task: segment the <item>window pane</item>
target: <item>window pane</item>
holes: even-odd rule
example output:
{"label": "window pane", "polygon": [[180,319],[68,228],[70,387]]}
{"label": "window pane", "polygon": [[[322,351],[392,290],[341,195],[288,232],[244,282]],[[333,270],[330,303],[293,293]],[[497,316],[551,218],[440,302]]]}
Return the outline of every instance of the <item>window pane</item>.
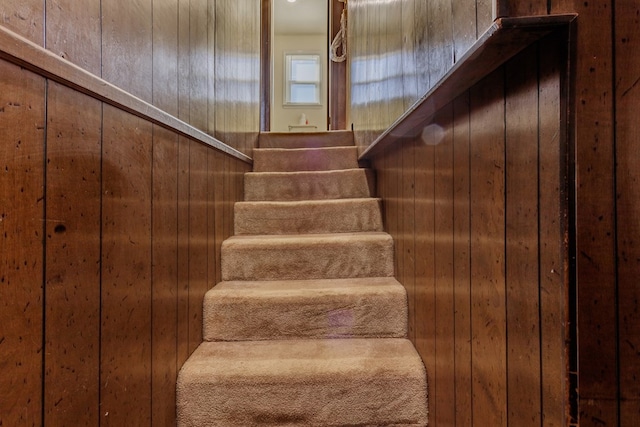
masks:
{"label": "window pane", "polygon": [[291,62],[291,80],[298,81],[315,82],[319,80],[319,69],[317,61],[312,59],[297,59],[293,58]]}
{"label": "window pane", "polygon": [[320,101],[317,99],[316,84],[307,84],[291,83],[291,97],[290,102],[295,103],[316,103]]}

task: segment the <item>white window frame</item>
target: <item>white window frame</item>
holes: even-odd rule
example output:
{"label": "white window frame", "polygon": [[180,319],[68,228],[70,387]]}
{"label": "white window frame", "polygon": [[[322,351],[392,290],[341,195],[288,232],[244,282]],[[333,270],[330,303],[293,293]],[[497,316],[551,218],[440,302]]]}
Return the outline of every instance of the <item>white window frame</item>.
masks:
{"label": "white window frame", "polygon": [[[322,59],[320,54],[309,52],[285,52],[284,55],[285,68],[284,79],[284,106],[294,107],[303,106],[321,106],[322,80]],[[318,81],[294,81],[291,77],[291,61],[296,58],[313,59],[317,62],[318,72]],[[311,84],[315,85],[316,98],[316,102],[303,102],[305,103],[291,101],[291,86],[296,83]]]}

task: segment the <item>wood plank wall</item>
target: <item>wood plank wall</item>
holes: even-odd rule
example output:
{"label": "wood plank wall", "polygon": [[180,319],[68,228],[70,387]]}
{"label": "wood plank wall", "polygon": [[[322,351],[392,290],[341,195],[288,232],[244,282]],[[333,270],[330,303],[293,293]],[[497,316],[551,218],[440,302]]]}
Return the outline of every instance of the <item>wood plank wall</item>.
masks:
{"label": "wood plank wall", "polygon": [[423,359],[429,374],[430,421],[433,425],[518,426],[565,426],[566,387],[564,345],[565,290],[563,272],[566,254],[563,235],[561,193],[563,149],[560,140],[560,69],[556,61],[560,54],[542,55],[539,51],[552,53],[559,41],[553,40],[534,46],[505,65],[441,110],[419,137],[390,146],[372,160],[378,175],[378,191],[384,202],[386,226],[396,241],[396,275],[408,290],[410,313],[410,335]]}
{"label": "wood plank wall", "polygon": [[[0,426],[64,425],[165,426],[175,425],[175,382],[178,369],[201,340],[202,295],[220,279],[219,247],[223,239],[232,234],[232,204],[242,196],[242,175],[251,165],[169,130],[160,127],[9,63],[0,60],[0,397]],[[235,26],[226,27],[232,36],[219,31],[216,22],[229,19],[205,1],[136,0],[131,2],[62,0],[51,2],[19,0],[0,3],[2,25],[218,138],[249,154],[258,134],[257,67],[248,69],[246,65],[259,63],[258,5],[251,1],[218,1],[215,6],[233,8]],[[225,99],[216,99],[218,78],[223,86],[235,78],[237,107],[233,114],[221,116],[215,111],[232,109]],[[225,72],[218,69],[214,59],[225,57]]]}
{"label": "wood plank wall", "polygon": [[441,0],[437,1],[403,0],[372,2],[365,0],[348,0],[349,30],[350,102],[350,120],[354,130],[356,142],[359,146],[365,146],[372,141],[381,133],[412,104],[436,84],[491,23],[492,10],[491,1],[469,0]]}
{"label": "wood plank wall", "polygon": [[[352,89],[351,119],[359,146],[366,147],[397,117],[393,108],[399,95],[411,102],[426,91],[466,50],[489,24],[492,15],[515,16],[578,13],[577,25],[570,37],[573,50],[570,78],[565,87],[569,96],[558,99],[557,78],[543,79],[542,69],[564,64],[543,64],[553,46],[539,45],[539,52],[528,50],[500,71],[504,78],[490,77],[441,112],[436,123],[446,122],[444,140],[453,132],[453,195],[440,199],[438,191],[450,192],[447,179],[442,186],[441,162],[444,148],[419,145],[416,141],[390,147],[374,160],[384,201],[387,226],[395,235],[399,252],[398,273],[411,293],[414,319],[412,333],[429,366],[442,369],[423,337],[434,337],[435,345],[450,355],[450,344],[439,342],[452,332],[440,324],[442,304],[450,308],[450,300],[423,294],[425,270],[433,282],[443,268],[449,271],[450,258],[435,251],[442,243],[439,232],[425,243],[424,230],[450,229],[451,225],[438,219],[442,203],[454,206],[453,231],[454,289],[458,290],[459,276],[491,273],[490,267],[506,271],[497,286],[505,295],[494,295],[495,290],[475,287],[454,294],[455,307],[476,296],[484,298],[487,310],[507,310],[502,324],[490,332],[509,339],[490,347],[504,356],[483,367],[489,375],[485,393],[509,385],[496,396],[500,416],[497,426],[509,419],[510,425],[560,425],[562,413],[570,422],[586,426],[631,426],[640,423],[639,353],[640,343],[639,289],[637,279],[640,269],[639,147],[637,121],[640,63],[636,54],[640,44],[637,2],[558,0],[517,1],[445,0],[430,2],[401,0],[376,4],[362,0],[349,0]],[[540,338],[540,378],[542,413],[526,420],[513,421],[512,404],[515,398],[519,409],[524,403],[509,394],[523,386],[509,372],[532,359],[514,361],[511,355],[515,332],[526,330],[526,324],[510,316],[519,313],[529,319],[539,310],[539,335],[550,325],[560,326],[565,316],[570,315],[568,336],[573,345],[566,369],[558,366],[556,356],[562,344]],[[568,254],[571,262],[567,272],[566,297],[559,301],[558,294],[546,292],[558,282],[547,267],[558,255],[542,246],[543,238],[558,244],[557,210],[540,208],[558,199],[558,192],[547,188],[543,177],[557,153],[557,109],[542,109],[548,103],[561,103],[571,112],[567,129],[569,155],[568,222]],[[441,408],[451,393],[457,397],[456,423],[486,425],[478,416],[489,400],[476,401],[478,385],[467,373],[478,361],[463,339],[481,318],[456,309],[454,341],[455,385],[453,393],[435,374],[434,419],[442,421]],[[534,217],[539,224],[528,231],[539,236],[539,297],[533,306],[512,299],[522,291],[509,287],[510,280],[535,276],[516,237]],[[495,197],[478,179],[495,179],[506,183],[501,200],[487,212],[483,204],[467,206],[467,193]],[[395,41],[397,34],[379,23],[391,14],[389,8],[402,8],[403,51],[382,50],[392,42],[379,42],[380,34]],[[577,394],[577,402],[562,412],[555,398],[556,383],[546,384],[548,372],[568,377],[571,387],[561,395]],[[392,75],[372,72],[384,68],[401,55],[402,93],[387,92]],[[456,212],[459,205],[464,211],[476,209],[488,220],[478,231]],[[507,153],[477,151],[479,141],[485,141],[493,132]],[[518,110],[532,107],[526,97],[538,99],[538,118],[518,121]],[[513,154],[512,141],[529,140],[537,134],[538,146],[534,153],[530,144]],[[531,185],[539,188],[538,211],[531,215]],[[472,245],[493,243],[492,234],[502,235],[504,241],[476,252]],[[484,99],[495,99],[493,114],[477,104]],[[525,64],[537,64],[538,77],[528,74]],[[459,145],[457,135],[469,135],[470,146]],[[506,167],[512,159],[523,164],[521,170]],[[521,191],[513,192],[517,182],[530,183]],[[523,342],[528,351],[536,352],[535,343]],[[471,344],[489,337],[470,335]],[[488,266],[486,257],[497,260],[499,265]],[[484,158],[488,170],[476,170]],[[458,160],[471,158],[471,176],[467,164]],[[508,249],[498,258],[501,243]],[[470,258],[463,249],[470,243]],[[490,325],[480,323],[485,334]],[[406,204],[417,214],[406,213]],[[442,386],[448,394],[441,398]],[[518,84],[524,90],[512,91]],[[421,215],[425,209],[434,215]]]}

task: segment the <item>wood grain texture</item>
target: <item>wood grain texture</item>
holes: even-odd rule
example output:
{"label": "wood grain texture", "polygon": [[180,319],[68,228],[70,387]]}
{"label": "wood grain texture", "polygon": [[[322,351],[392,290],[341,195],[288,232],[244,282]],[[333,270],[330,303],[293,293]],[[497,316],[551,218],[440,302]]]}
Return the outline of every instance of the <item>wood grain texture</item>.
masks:
{"label": "wood grain texture", "polygon": [[164,0],[153,0],[153,74],[152,103],[157,107],[176,117],[178,116],[178,62],[179,16],[178,2],[171,2]]}
{"label": "wood grain texture", "polygon": [[620,425],[630,425],[640,420],[640,360],[638,350],[640,346],[640,290],[637,283],[637,274],[640,270],[640,224],[637,217],[640,212],[640,178],[638,168],[640,161],[640,148],[638,144],[639,127],[636,112],[640,106],[637,83],[640,72],[640,60],[633,52],[637,51],[640,39],[637,18],[640,7],[632,2],[619,2],[615,8],[616,30],[616,109],[616,160],[617,230],[618,276],[619,326],[620,400]]}
{"label": "wood grain texture", "polygon": [[177,117],[186,122],[190,122],[190,93],[191,72],[190,47],[190,0],[178,0],[177,4],[178,10],[178,63],[177,67],[178,79],[178,110]]}
{"label": "wood grain texture", "polygon": [[177,261],[178,281],[177,310],[178,314],[177,327],[177,364],[180,368],[190,355],[189,342],[190,323],[189,302],[189,236],[190,214],[190,151],[191,145],[189,140],[181,137],[178,142],[178,227],[177,231],[178,247]]}
{"label": "wood grain texture", "polygon": [[401,26],[402,32],[402,69],[406,71],[402,73],[403,101],[403,111],[410,107],[419,97],[418,82],[418,70],[416,64],[416,40],[415,33],[416,29],[415,22],[416,17],[415,12],[416,4],[416,0],[403,0],[401,8],[402,12],[402,22]]}
{"label": "wood grain texture", "polygon": [[0,423],[7,425],[37,426],[42,424],[43,316],[44,293],[43,288],[43,258],[44,176],[45,82],[42,78],[11,64],[0,61],[0,132],[2,139],[0,146],[0,274],[0,361],[0,387],[3,397],[0,401]]}
{"label": "wood grain texture", "polygon": [[[425,122],[429,122],[434,114],[489,73],[503,64],[526,47],[555,30],[565,28],[576,19],[575,13],[545,17],[502,18],[494,23],[446,73],[437,78],[436,82],[431,82],[433,76],[429,72],[429,64],[438,62],[438,49],[430,49],[426,58],[428,79],[431,86],[412,106],[401,115],[394,118],[392,123],[374,139],[365,143],[356,137],[356,142],[360,148],[360,158],[368,158],[383,144],[389,144],[404,137],[412,137],[418,135]],[[379,98],[385,99],[384,93]]]}
{"label": "wood grain texture", "polygon": [[615,180],[614,96],[612,90],[615,81],[612,52],[612,1],[578,2],[559,0],[552,2],[551,12],[569,10],[579,13],[580,21],[575,39],[576,49],[574,84],[575,89],[575,166],[576,170],[575,199],[577,312],[578,352],[579,409],[581,426],[615,425],[619,423],[618,391],[620,382],[617,347],[621,344],[616,338],[618,334],[619,299],[616,273],[615,216],[616,193]]}
{"label": "wood grain texture", "polygon": [[[100,335],[100,273],[101,243],[100,238],[102,105],[98,101],[50,81],[48,88],[47,146],[46,245],[45,369],[44,387],[46,391],[44,404],[45,422],[54,425],[81,425],[90,426],[98,424]],[[83,393],[76,392],[79,387]]]}
{"label": "wood grain texture", "polygon": [[452,16],[451,1],[427,1],[427,13],[429,18],[428,35],[430,46],[428,53],[428,66],[427,70],[431,87],[442,78],[453,65],[453,51]]}
{"label": "wood grain texture", "polygon": [[210,169],[209,173],[213,175],[215,188],[214,187],[215,209],[214,219],[215,225],[215,244],[216,248],[215,261],[216,268],[215,283],[219,283],[221,279],[221,251],[219,250],[224,239],[224,226],[225,222],[224,218],[226,213],[224,207],[224,199],[225,195],[224,191],[225,173],[224,165],[225,165],[224,157],[218,153],[213,153],[214,160],[213,163],[213,169]]}
{"label": "wood grain texture", "polygon": [[454,50],[453,57],[454,62],[457,62],[471,46],[476,41],[477,37],[476,12],[477,4],[476,0],[457,0],[451,2]]}
{"label": "wood grain texture", "polygon": [[[414,141],[408,141],[403,145],[402,156],[402,163],[399,171],[400,177],[400,190],[399,196],[401,203],[402,227],[403,242],[402,249],[401,275],[402,283],[407,290],[410,313],[415,313],[415,267],[416,263],[415,252],[415,238],[414,234],[416,222],[415,181],[415,161],[416,145]],[[415,327],[412,322],[409,328],[408,335],[410,339],[415,339]],[[401,249],[397,246],[396,253]]]}
{"label": "wood grain texture", "polygon": [[455,425],[455,405],[450,404],[455,401],[455,365],[450,362],[455,359],[455,311],[454,262],[454,227],[453,134],[453,109],[450,105],[439,112],[432,125],[432,142],[434,146],[434,241],[434,245],[435,325],[436,334],[435,347],[436,365],[431,377],[435,385],[435,394],[434,398],[436,411],[433,415],[434,422],[440,425]]}
{"label": "wood grain texture", "polygon": [[100,21],[101,13],[99,0],[93,0],[81,2],[70,0],[59,0],[46,3],[47,30],[46,35],[46,48],[61,57],[98,76],[101,76],[101,34]]}
{"label": "wood grain texture", "polygon": [[[569,300],[567,296],[569,287],[567,283],[569,259],[567,242],[568,228],[568,189],[567,164],[568,148],[566,131],[561,124],[568,122],[566,111],[561,111],[562,86],[561,81],[566,70],[566,64],[559,64],[551,58],[566,55],[566,46],[553,36],[541,42],[538,55],[539,59],[539,176],[540,186],[539,197],[540,297],[541,369],[542,405],[544,421],[548,426],[564,426],[569,420],[569,413],[564,410],[567,403],[569,378],[565,374],[568,362],[565,337],[569,337],[567,322],[569,314],[566,309]],[[563,383],[554,379],[565,377]]]}
{"label": "wood grain texture", "polygon": [[505,283],[505,209],[504,119],[503,71],[492,74],[471,90],[471,114],[470,131],[473,136],[470,145],[471,171],[471,240],[472,332],[473,336],[472,345],[473,373],[472,381],[473,415],[474,422],[480,420],[488,426],[507,426],[507,378]]}
{"label": "wood grain texture", "polygon": [[539,258],[540,254],[538,228],[539,209],[538,202],[540,188],[531,184],[539,182],[538,168],[539,146],[537,59],[537,47],[535,44],[505,66],[506,84],[505,127],[506,171],[506,252],[507,346],[508,372],[507,376],[508,398],[507,424],[535,426],[541,424],[541,394],[531,391],[540,389],[540,317]]}
{"label": "wood grain texture", "polygon": [[178,135],[154,125],[153,136],[152,171],[153,175],[152,186],[152,305],[151,320],[152,324],[151,373],[152,388],[151,393],[151,426],[170,426],[174,424],[176,415],[175,404],[175,385],[177,377],[177,338],[178,315],[177,309],[178,291]]}
{"label": "wood grain texture", "polygon": [[150,423],[151,397],[151,270],[151,214],[152,126],[126,113],[121,112],[109,106],[104,107],[103,142],[102,274],[101,307],[101,403],[100,407],[101,425],[146,425]]}
{"label": "wood grain texture", "polygon": [[209,77],[208,62],[208,18],[207,14],[208,6],[206,0],[190,0],[189,17],[190,17],[189,28],[189,53],[190,83],[189,88],[190,92],[189,117],[189,122],[197,128],[206,131],[208,130],[208,81]]}
{"label": "wood grain texture", "polygon": [[472,336],[471,303],[470,212],[470,135],[469,92],[454,101],[453,106],[453,166],[452,170],[453,188],[453,278],[455,290],[454,304],[455,340],[455,354],[453,359],[455,368],[455,426],[472,426],[472,396],[469,392],[472,388],[472,367],[471,346]]}
{"label": "wood grain texture", "polygon": [[189,261],[188,265],[189,273],[189,290],[188,295],[189,317],[189,353],[193,352],[202,341],[202,304],[204,295],[208,289],[207,266],[208,253],[207,248],[208,227],[207,220],[207,195],[208,191],[207,182],[207,158],[206,149],[200,144],[191,140],[189,164],[189,240],[188,249]]}
{"label": "wood grain texture", "polygon": [[43,47],[45,42],[44,38],[45,16],[44,2],[37,0],[7,0],[0,3],[0,17],[2,17],[2,26],[3,26],[19,34],[23,37],[40,46]]}
{"label": "wood grain texture", "polygon": [[119,87],[145,101],[152,102],[152,72],[153,68],[152,45],[153,40],[152,33],[152,0],[133,0],[123,3],[117,0],[105,0],[101,2],[102,18],[102,77],[107,81]]}
{"label": "wood grain texture", "polygon": [[[435,172],[434,146],[428,139],[417,139],[415,153],[415,213],[416,217],[415,226],[415,251],[416,255],[415,272],[415,309],[413,319],[415,331],[415,345],[425,364],[429,377],[435,372],[436,359],[435,344],[435,287],[434,283],[435,259],[435,243],[434,239],[435,225],[434,211],[435,205],[433,176]],[[437,408],[433,405],[438,401],[430,399],[430,412],[437,412]],[[394,218],[389,218],[387,222],[394,222]],[[428,133],[424,138],[429,138]]]}
{"label": "wood grain texture", "polygon": [[[214,88],[208,72],[214,58],[214,9],[202,2],[135,1],[123,5],[114,1],[79,4],[65,0],[46,2],[3,2],[0,34],[0,128],[4,137],[0,147],[3,171],[0,176],[1,284],[3,306],[0,339],[0,389],[7,398],[0,399],[0,425],[175,425],[175,375],[188,356],[202,330],[196,318],[202,306],[196,297],[203,294],[219,270],[218,246],[230,233],[232,204],[243,196],[242,175],[251,166],[229,158],[228,145],[212,149],[212,138],[188,124],[192,115],[203,131],[216,131],[210,113]],[[236,11],[235,23],[246,17],[248,30],[232,55],[258,57],[254,3],[247,1]],[[240,112],[248,117],[238,132],[242,147],[250,149],[257,139],[256,99]],[[256,83],[258,69],[254,60],[243,76]],[[217,161],[225,165],[215,177],[208,172]],[[217,228],[216,218],[227,217],[226,228]],[[98,78],[102,70],[115,86]],[[254,96],[245,88],[241,96]],[[224,204],[214,204],[219,195]],[[190,240],[195,257],[189,253]]]}

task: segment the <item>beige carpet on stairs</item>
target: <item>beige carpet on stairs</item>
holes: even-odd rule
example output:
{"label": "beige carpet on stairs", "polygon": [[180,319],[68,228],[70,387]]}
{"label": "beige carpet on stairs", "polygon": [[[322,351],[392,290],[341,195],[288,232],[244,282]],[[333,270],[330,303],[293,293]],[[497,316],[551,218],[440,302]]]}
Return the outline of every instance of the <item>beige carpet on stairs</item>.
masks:
{"label": "beige carpet on stairs", "polygon": [[407,338],[407,300],[405,288],[393,278],[393,240],[383,231],[379,199],[373,199],[371,174],[359,167],[349,131],[312,134],[263,134],[254,155],[254,172],[245,174],[245,201],[235,204],[235,235],[222,244],[222,281],[210,290],[204,298],[203,333],[205,340],[184,364],[178,376],[177,393],[178,426],[427,426],[427,372],[412,343]]}

